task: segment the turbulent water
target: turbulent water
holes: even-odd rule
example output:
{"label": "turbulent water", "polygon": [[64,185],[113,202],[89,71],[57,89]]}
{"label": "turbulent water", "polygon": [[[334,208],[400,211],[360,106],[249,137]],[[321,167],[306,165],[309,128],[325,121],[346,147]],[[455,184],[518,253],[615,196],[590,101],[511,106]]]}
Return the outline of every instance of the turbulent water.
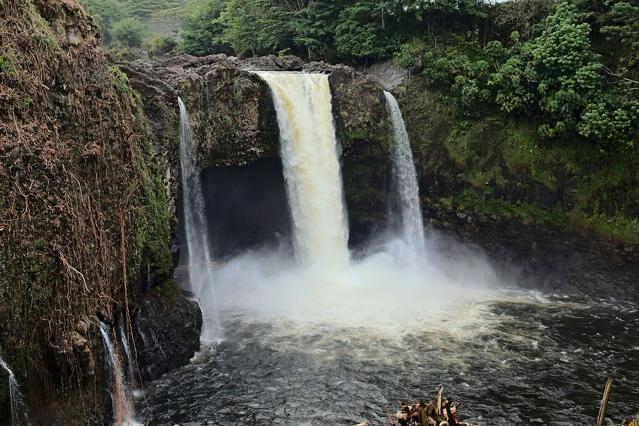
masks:
{"label": "turbulent water", "polygon": [[197,165],[197,153],[186,107],[182,100],[178,98],[180,113],[180,160],[182,179],[183,203],[183,216],[188,262],[189,287],[198,298],[204,318],[204,322],[201,337],[202,343],[215,343],[223,337],[223,330],[220,324],[218,312],[215,281],[213,276],[212,259],[210,253],[210,247],[200,175],[200,171]]}
{"label": "turbulent water", "polygon": [[295,252],[301,262],[307,266],[337,269],[346,267],[349,263],[347,219],[343,201],[341,174],[338,158],[331,103],[331,93],[327,75],[277,72],[260,72],[259,74],[269,85],[273,94],[281,138],[281,155],[290,207],[293,219]]}
{"label": "turbulent water", "polygon": [[[443,250],[450,243],[430,231],[425,239],[419,211],[419,195],[410,146],[399,108],[392,95],[386,95],[395,130],[395,191],[400,195],[402,232],[378,240],[354,258],[348,253],[348,232],[327,75],[260,72],[273,92],[281,135],[282,159],[294,227],[294,247],[248,252],[210,269],[207,256],[191,268],[206,265],[217,292],[199,295],[206,314],[208,303],[217,306],[226,337],[215,346],[205,347],[191,364],[166,376],[151,385],[141,409],[147,418],[166,424],[193,422],[228,425],[325,425],[352,424],[368,418],[373,424],[387,424],[386,411],[395,409],[397,401],[432,397],[438,384],[445,384],[449,395],[466,403],[460,411],[477,424],[496,425],[529,424],[592,424],[606,377],[613,374],[618,380],[609,412],[622,416],[638,409],[631,404],[639,398],[636,382],[639,365],[639,323],[637,306],[591,300],[571,300],[515,290],[516,284],[499,276],[483,257],[467,248]],[[182,162],[188,160],[188,118],[183,110]],[[202,190],[192,173],[183,173],[190,189]],[[202,214],[203,204],[190,203],[191,216]],[[200,235],[205,234],[197,223],[186,224]]]}
{"label": "turbulent water", "polygon": [[[480,425],[526,425],[530,424],[579,425],[593,424],[606,377],[612,375],[617,378],[608,413],[618,420],[638,410],[639,390],[636,383],[639,368],[639,318],[637,307],[593,301],[545,298],[529,294],[495,294],[493,301],[461,302],[447,315],[436,312],[428,329],[411,328],[392,334],[361,328],[346,328],[328,324],[306,327],[286,321],[261,322],[242,317],[227,317],[228,339],[211,352],[203,354],[189,366],[170,374],[154,384],[148,394],[147,414],[167,425],[176,422],[200,421],[205,424],[304,425],[346,425],[368,419],[375,425],[386,425],[385,412],[396,408],[396,401],[432,397],[438,384],[443,384],[452,398],[463,401],[462,415]],[[420,309],[418,300],[413,309]]]}
{"label": "turbulent water", "polygon": [[126,383],[125,374],[120,360],[120,356],[114,347],[109,328],[103,323],[99,323],[100,331],[106,351],[107,369],[110,375],[112,408],[113,412],[113,421],[116,426],[135,426],[139,425],[135,419],[135,412],[133,402],[128,388]]}
{"label": "turbulent water", "polygon": [[0,367],[6,372],[8,379],[8,383],[10,403],[11,418],[13,426],[19,425],[28,419],[27,407],[26,406],[15,375],[9,366],[2,357],[2,353],[0,350]]}
{"label": "turbulent water", "polygon": [[393,172],[394,186],[400,198],[401,237],[411,248],[417,258],[424,257],[424,239],[423,220],[419,196],[419,190],[414,162],[408,134],[405,125],[400,108],[394,96],[389,92],[385,91],[384,93],[390,113],[393,125],[395,142],[393,152]]}

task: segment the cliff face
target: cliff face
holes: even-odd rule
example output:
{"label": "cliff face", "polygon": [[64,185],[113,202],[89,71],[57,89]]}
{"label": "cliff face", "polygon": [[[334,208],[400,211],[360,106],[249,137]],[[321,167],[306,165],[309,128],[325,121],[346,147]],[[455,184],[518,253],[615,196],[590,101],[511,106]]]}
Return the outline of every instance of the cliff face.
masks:
{"label": "cliff face", "polygon": [[[102,348],[96,326],[99,318],[110,325],[122,321],[129,340],[135,339],[135,324],[155,311],[147,306],[161,299],[159,315],[171,318],[172,311],[183,311],[182,318],[175,318],[175,333],[183,338],[173,363],[186,362],[198,345],[198,311],[177,293],[172,278],[174,261],[170,249],[173,218],[168,167],[176,141],[171,145],[149,129],[138,98],[131,89],[126,75],[108,64],[102,52],[96,27],[74,0],[6,0],[0,3],[0,212],[0,345],[5,359],[16,370],[31,407],[41,407],[56,399],[63,418],[73,422],[74,415],[97,422],[101,412],[93,407],[110,405],[100,393],[93,395],[95,384],[101,385]],[[5,377],[0,378],[0,423],[6,419]],[[38,410],[32,410],[32,416],[37,423]],[[55,420],[48,411],[48,423]],[[143,354],[144,345],[136,348]]]}
{"label": "cliff face", "polygon": [[[385,222],[390,150],[392,134],[380,85],[347,67],[315,63],[305,64],[295,57],[242,60],[221,55],[202,58],[180,56],[158,63],[139,61],[111,65],[102,52],[97,28],[74,0],[11,0],[0,3],[0,189],[0,345],[4,357],[17,372],[32,410],[32,419],[68,419],[93,422],[108,420],[109,404],[104,388],[103,351],[96,325],[102,320],[112,329],[114,341],[120,328],[124,329],[145,381],[188,361],[198,346],[200,311],[182,297],[173,280],[178,251],[176,202],[179,198],[179,121],[177,99],[180,95],[187,105],[198,144],[201,169],[231,166],[250,166],[258,161],[279,159],[279,133],[270,89],[252,70],[279,70],[329,73],[354,244],[360,241],[374,228]],[[8,416],[8,397],[4,385],[0,387],[0,420]]]}
{"label": "cliff face", "polygon": [[410,77],[394,90],[399,99],[410,136],[419,176],[424,216],[435,227],[455,234],[484,248],[496,261],[513,263],[523,272],[517,279],[537,288],[616,297],[621,293],[630,298],[639,296],[639,201],[639,158],[635,149],[624,155],[611,155],[594,146],[582,145],[577,147],[565,141],[540,141],[533,125],[525,120],[490,118],[473,119],[457,109],[452,101],[443,94],[431,91],[423,77]]}
{"label": "cliff face", "polygon": [[[163,111],[177,111],[177,96],[186,102],[195,137],[199,146],[199,161],[202,167],[250,166],[260,159],[279,159],[279,133],[273,101],[267,84],[251,71],[298,71],[328,73],[333,96],[333,105],[336,129],[341,148],[342,169],[353,244],[359,243],[375,229],[384,225],[387,214],[387,191],[390,178],[390,153],[392,133],[381,86],[367,77],[346,66],[321,63],[305,63],[295,57],[268,57],[245,59],[216,55],[199,58],[183,55],[157,62],[141,60],[119,63],[120,68],[128,75],[134,88],[141,93],[147,115],[158,129],[164,127],[169,114],[174,121],[178,118]],[[172,161],[177,172],[177,161],[175,157]]]}

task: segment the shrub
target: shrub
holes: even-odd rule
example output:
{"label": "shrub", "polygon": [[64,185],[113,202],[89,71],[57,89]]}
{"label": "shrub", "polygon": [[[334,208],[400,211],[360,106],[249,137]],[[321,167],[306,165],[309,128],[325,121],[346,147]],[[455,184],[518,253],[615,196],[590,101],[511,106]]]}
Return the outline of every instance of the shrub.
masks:
{"label": "shrub", "polygon": [[152,38],[145,43],[145,46],[150,56],[158,56],[172,52],[177,46],[177,42],[174,38],[163,36],[165,37],[156,37]]}
{"label": "shrub", "polygon": [[130,18],[125,18],[115,23],[112,30],[113,38],[121,44],[130,47],[139,47],[141,46],[146,35],[146,28],[138,18],[128,17]]}

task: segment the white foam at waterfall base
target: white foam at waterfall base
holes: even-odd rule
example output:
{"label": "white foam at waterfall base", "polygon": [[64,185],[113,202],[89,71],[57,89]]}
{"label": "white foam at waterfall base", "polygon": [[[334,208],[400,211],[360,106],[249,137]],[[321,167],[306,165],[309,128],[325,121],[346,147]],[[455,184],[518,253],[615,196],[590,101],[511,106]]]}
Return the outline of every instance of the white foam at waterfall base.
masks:
{"label": "white foam at waterfall base", "polygon": [[293,223],[294,242],[293,253],[285,246],[278,250],[249,252],[224,264],[215,273],[219,307],[225,316],[241,316],[243,320],[268,322],[272,324],[284,321],[287,328],[296,327],[309,332],[320,327],[338,330],[358,328],[373,329],[381,335],[399,335],[416,330],[440,330],[444,325],[453,333],[467,333],[481,316],[487,302],[503,296],[493,290],[499,282],[495,273],[481,257],[470,252],[454,258],[441,257],[436,238],[424,241],[419,210],[418,189],[410,148],[396,103],[389,105],[394,121],[398,146],[395,155],[397,178],[395,182],[402,198],[402,233],[381,237],[356,259],[351,260],[347,249],[348,233],[334,130],[328,77],[324,75],[260,72],[273,92],[280,127],[283,165]]}
{"label": "white foam at waterfall base", "polygon": [[12,424],[14,426],[22,424],[23,420],[28,420],[28,412],[15,375],[10,367],[2,357],[2,353],[0,350],[0,367],[7,373],[9,390],[10,405]]}

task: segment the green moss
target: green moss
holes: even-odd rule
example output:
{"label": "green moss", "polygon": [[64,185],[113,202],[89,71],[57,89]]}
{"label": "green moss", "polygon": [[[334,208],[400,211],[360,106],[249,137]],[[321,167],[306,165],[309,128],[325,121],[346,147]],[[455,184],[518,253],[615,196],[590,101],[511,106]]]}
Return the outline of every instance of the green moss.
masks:
{"label": "green moss", "polygon": [[539,147],[536,142],[535,131],[528,123],[522,122],[516,122],[505,126],[504,131],[504,139],[503,152],[505,164],[511,172],[516,172],[522,170],[527,170],[539,155]]}
{"label": "green moss", "polygon": [[487,215],[492,215],[508,219],[516,219],[525,224],[552,224],[558,226],[565,226],[568,222],[568,215],[560,208],[556,208],[552,210],[544,210],[534,204],[526,203],[512,203],[499,198],[494,197],[488,193],[481,194],[473,190],[465,190],[460,194],[443,200],[442,206],[449,208],[458,209],[475,213]]}
{"label": "green moss", "polygon": [[42,51],[47,52],[52,59],[64,53],[57,39],[52,34],[48,23],[39,13],[35,6],[31,2],[28,5],[29,8],[28,13],[33,25],[31,29],[32,34],[32,39],[36,47]]}
{"label": "green moss", "polygon": [[174,281],[167,281],[161,285],[157,286],[153,289],[153,293],[157,295],[169,303],[175,303],[180,295],[180,291]]}
{"label": "green moss", "polygon": [[172,217],[169,207],[168,196],[163,180],[163,174],[158,161],[153,161],[153,155],[150,142],[151,136],[144,114],[139,94],[132,92],[127,84],[127,90],[132,93],[131,99],[133,103],[136,121],[139,131],[138,145],[139,152],[136,158],[137,164],[141,171],[142,179],[138,202],[141,209],[135,217],[135,256],[129,269],[130,278],[134,280],[141,269],[149,269],[156,283],[163,285],[172,282],[173,261],[169,246],[171,233]]}
{"label": "green moss", "polygon": [[570,225],[574,228],[578,230],[592,231],[601,237],[609,240],[635,243],[639,243],[639,219],[635,218],[630,219],[622,216],[609,216],[602,214],[588,216],[584,215],[579,212],[573,212],[570,217]]}
{"label": "green moss", "polygon": [[0,52],[0,77],[7,78],[12,78],[17,76],[16,63],[15,56],[11,50],[9,50],[4,52]]}
{"label": "green moss", "polygon": [[123,95],[130,94],[132,91],[130,87],[128,76],[117,66],[111,66],[110,68],[113,78],[113,84],[115,89],[118,94]]}

